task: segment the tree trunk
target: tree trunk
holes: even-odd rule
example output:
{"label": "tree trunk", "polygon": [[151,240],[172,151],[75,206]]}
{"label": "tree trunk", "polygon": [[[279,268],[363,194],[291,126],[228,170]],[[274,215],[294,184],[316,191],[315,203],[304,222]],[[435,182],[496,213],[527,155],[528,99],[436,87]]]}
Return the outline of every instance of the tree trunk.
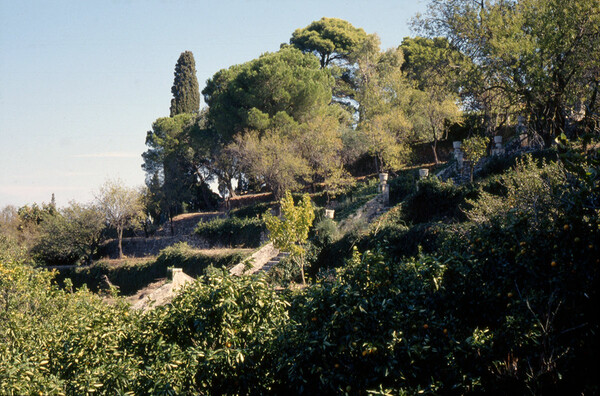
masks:
{"label": "tree trunk", "polygon": [[435,164],[437,165],[439,162],[438,156],[437,153],[437,144],[438,140],[437,135],[437,131],[435,127],[432,128],[433,136],[433,143],[431,146],[433,151]]}
{"label": "tree trunk", "polygon": [[304,255],[301,255],[300,258],[300,264],[299,262],[301,273],[302,285],[305,286],[306,284],[305,280],[304,267]]}
{"label": "tree trunk", "polygon": [[203,200],[207,209],[207,210],[211,211],[214,210],[214,207],[210,201],[208,197],[208,193],[206,188],[203,188],[201,185],[201,191]]}
{"label": "tree trunk", "polygon": [[227,182],[227,186],[229,190],[230,193],[230,197],[236,197],[237,195],[234,188],[233,187],[232,182],[230,177]]}
{"label": "tree trunk", "polygon": [[[595,86],[589,102],[586,106],[583,122],[584,128],[584,133],[588,134],[593,132],[595,127],[595,122],[592,116],[596,101],[600,83],[598,80],[594,80]],[[586,150],[586,144],[584,141],[584,150]]]}
{"label": "tree trunk", "polygon": [[119,259],[121,259],[123,258],[122,241],[123,229],[124,228],[120,227],[117,229],[118,235],[118,245],[119,255]]}

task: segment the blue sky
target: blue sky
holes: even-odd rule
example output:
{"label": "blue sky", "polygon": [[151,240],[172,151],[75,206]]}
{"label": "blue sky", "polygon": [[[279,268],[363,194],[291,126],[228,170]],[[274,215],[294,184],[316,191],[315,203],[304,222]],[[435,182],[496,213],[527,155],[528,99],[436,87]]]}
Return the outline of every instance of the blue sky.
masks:
{"label": "blue sky", "polygon": [[0,206],[48,202],[53,192],[60,207],[71,201],[86,202],[93,200],[93,193],[108,178],[119,179],[129,186],[141,186],[144,181],[141,160],[146,132],[156,118],[169,115],[174,66],[181,52],[189,50],[194,53],[200,86],[218,70],[253,59],[268,51],[276,51],[281,43],[288,42],[292,32],[324,16],[341,18],[380,36],[383,49],[399,45],[404,37],[411,35],[408,20],[418,12],[424,12],[426,0],[368,1],[314,1],[260,0],[184,1],[168,0],[156,1],[116,0],[30,1],[0,0]]}

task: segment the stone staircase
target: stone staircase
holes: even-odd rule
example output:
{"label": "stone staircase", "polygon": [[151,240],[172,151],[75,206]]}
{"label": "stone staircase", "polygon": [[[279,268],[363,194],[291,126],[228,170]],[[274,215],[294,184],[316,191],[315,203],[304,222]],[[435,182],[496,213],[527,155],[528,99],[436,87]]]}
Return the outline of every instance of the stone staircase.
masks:
{"label": "stone staircase", "polygon": [[386,204],[384,194],[380,194],[368,201],[353,214],[339,223],[338,228],[344,233],[353,228],[353,225],[360,222],[367,224],[371,223],[388,211],[390,208]]}
{"label": "stone staircase", "polygon": [[282,260],[290,256],[290,252],[278,252],[280,253],[276,256],[272,258],[265,264],[254,273],[256,273],[267,272],[276,265]]}
{"label": "stone staircase", "polygon": [[194,279],[183,272],[181,268],[172,268],[170,271],[170,282],[165,282],[159,287],[147,293],[143,293],[137,296],[137,301],[130,301],[132,304],[132,308],[136,310],[147,311],[155,307],[166,305],[171,302],[181,288],[186,284],[194,281]]}
{"label": "stone staircase", "polygon": [[261,272],[266,272],[270,269],[285,257],[289,256],[289,253],[285,252],[281,252],[273,246],[273,243],[268,243],[243,261],[230,269],[230,274],[238,276],[245,275],[249,275]]}

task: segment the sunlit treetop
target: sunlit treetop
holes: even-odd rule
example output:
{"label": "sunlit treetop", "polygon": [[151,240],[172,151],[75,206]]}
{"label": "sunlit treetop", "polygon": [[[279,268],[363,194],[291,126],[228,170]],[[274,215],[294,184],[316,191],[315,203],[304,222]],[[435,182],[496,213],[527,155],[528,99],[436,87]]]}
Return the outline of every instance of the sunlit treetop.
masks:
{"label": "sunlit treetop", "polygon": [[355,51],[367,35],[363,29],[355,27],[347,21],[335,18],[323,18],[313,22],[305,28],[295,30],[290,41],[292,45],[304,52],[310,52],[319,56],[322,68],[328,66],[332,61],[346,58]]}

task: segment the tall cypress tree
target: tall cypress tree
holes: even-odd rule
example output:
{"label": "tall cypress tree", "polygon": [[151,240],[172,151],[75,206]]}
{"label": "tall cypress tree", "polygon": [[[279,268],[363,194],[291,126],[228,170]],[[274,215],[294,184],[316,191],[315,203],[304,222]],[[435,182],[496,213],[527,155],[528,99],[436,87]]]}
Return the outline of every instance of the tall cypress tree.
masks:
{"label": "tall cypress tree", "polygon": [[180,56],[175,67],[174,77],[174,83],[172,89],[173,99],[171,100],[170,115],[172,117],[178,114],[185,113],[191,113],[198,112],[200,105],[200,97],[199,86],[196,75],[195,60],[191,51],[184,51]]}

